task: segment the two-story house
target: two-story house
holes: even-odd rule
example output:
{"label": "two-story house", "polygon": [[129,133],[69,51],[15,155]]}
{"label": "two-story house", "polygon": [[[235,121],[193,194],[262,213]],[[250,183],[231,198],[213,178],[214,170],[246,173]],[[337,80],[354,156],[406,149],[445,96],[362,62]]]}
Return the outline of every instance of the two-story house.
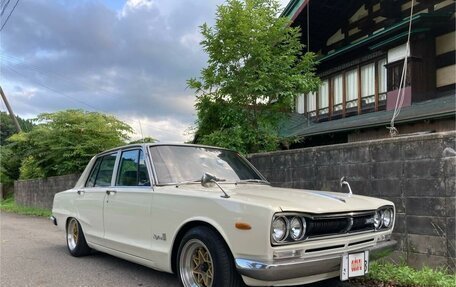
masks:
{"label": "two-story house", "polygon": [[[455,53],[455,0],[346,0],[342,1],[326,0],[291,0],[281,15],[290,18],[293,26],[299,26],[302,31],[302,41],[306,50],[316,53],[319,60],[317,75],[323,80],[317,92],[296,96],[295,113],[282,129],[282,135],[295,137],[299,140],[292,147],[298,147],[348,142],[389,137],[388,125],[395,114],[395,125],[400,135],[415,133],[455,130],[455,90],[456,76]],[[402,95],[398,100],[400,90]],[[404,69],[404,62],[408,66]]]}

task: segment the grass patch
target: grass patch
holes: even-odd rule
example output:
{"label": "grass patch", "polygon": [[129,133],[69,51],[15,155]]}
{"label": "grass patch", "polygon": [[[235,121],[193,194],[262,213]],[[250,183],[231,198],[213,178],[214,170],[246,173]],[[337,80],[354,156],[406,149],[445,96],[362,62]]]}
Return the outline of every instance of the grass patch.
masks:
{"label": "grass patch", "polygon": [[362,286],[379,286],[412,287],[452,287],[456,286],[456,274],[449,274],[445,269],[432,269],[428,267],[425,267],[420,270],[417,270],[404,264],[395,264],[387,262],[372,262],[369,267],[369,272],[367,277],[357,280],[357,281],[365,285]]}
{"label": "grass patch", "polygon": [[24,215],[37,216],[47,217],[51,216],[51,210],[47,209],[28,207],[17,205],[13,197],[12,197],[1,200],[0,201],[0,210],[7,212],[15,213]]}

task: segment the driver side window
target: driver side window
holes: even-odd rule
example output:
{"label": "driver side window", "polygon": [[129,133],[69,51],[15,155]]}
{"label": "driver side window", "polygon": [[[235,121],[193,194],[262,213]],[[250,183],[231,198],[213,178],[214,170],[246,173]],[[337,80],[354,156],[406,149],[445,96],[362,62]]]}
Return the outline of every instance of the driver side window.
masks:
{"label": "driver side window", "polygon": [[131,150],[122,152],[117,179],[116,186],[150,186],[150,183],[146,165],[143,154],[142,150]]}

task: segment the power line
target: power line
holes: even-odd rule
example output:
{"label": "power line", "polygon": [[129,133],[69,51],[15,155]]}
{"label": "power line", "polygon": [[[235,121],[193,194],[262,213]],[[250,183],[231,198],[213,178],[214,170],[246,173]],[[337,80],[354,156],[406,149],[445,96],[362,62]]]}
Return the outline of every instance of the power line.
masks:
{"label": "power line", "polygon": [[[5,12],[7,7],[9,4],[11,0],[7,0],[7,1],[3,6],[3,3],[2,4],[3,7],[1,12],[0,16],[3,16],[4,12]],[[5,1],[1,1],[3,2],[4,2]]]}
{"label": "power line", "polygon": [[33,71],[37,71],[38,73],[53,77],[58,78],[64,81],[73,86],[76,82],[79,85],[84,87],[89,90],[95,91],[100,94],[108,96],[112,96],[112,92],[98,85],[93,84],[83,80],[76,81],[72,78],[50,71],[47,71],[40,67],[35,65],[33,65],[18,57],[12,56],[13,55],[0,54],[0,58],[15,65],[22,64],[21,67],[28,70]]}
{"label": "power line", "polygon": [[0,29],[0,33],[2,31],[9,19],[15,9],[18,4],[20,0],[17,0],[15,4],[11,10],[8,16],[3,24]]}
{"label": "power line", "polygon": [[[38,85],[44,88],[53,92],[58,95],[62,96],[80,104],[84,105],[90,108],[95,111],[100,112],[101,110],[101,112],[115,116],[114,114],[101,109],[87,103],[83,101],[79,100],[67,95],[64,93],[48,86],[37,80],[33,78],[32,80]],[[21,73],[14,69],[9,65],[5,65],[6,68],[26,79],[29,80],[30,77],[27,76]],[[127,120],[131,123],[136,123],[137,119],[131,117],[121,116],[122,117],[126,120]],[[141,124],[157,128],[155,126],[146,122]],[[142,127],[139,128],[142,130]],[[134,130],[136,129],[132,127]],[[142,133],[142,131],[139,132]]]}
{"label": "power line", "polygon": [[[35,83],[57,94],[65,97],[71,100],[79,103],[91,108],[92,109],[96,111],[101,109],[99,109],[89,104],[74,98],[67,95],[40,82],[36,80],[35,79]],[[19,75],[27,79],[28,79],[28,77],[9,66],[4,66]]]}

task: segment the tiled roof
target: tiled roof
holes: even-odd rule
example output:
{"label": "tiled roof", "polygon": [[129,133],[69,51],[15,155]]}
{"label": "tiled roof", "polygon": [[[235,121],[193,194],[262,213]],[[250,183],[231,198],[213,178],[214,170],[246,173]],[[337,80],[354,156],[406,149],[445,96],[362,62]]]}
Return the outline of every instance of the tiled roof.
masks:
{"label": "tiled roof", "polygon": [[[314,123],[306,119],[304,115],[293,113],[283,124],[280,130],[281,136],[288,137],[301,137],[340,132],[373,127],[386,126],[390,123],[393,113],[392,109],[391,111],[385,111],[373,112],[360,115],[319,123]],[[394,122],[398,124],[412,122],[420,120],[455,116],[456,110],[456,95],[452,95],[414,104],[408,107],[404,107]]]}

